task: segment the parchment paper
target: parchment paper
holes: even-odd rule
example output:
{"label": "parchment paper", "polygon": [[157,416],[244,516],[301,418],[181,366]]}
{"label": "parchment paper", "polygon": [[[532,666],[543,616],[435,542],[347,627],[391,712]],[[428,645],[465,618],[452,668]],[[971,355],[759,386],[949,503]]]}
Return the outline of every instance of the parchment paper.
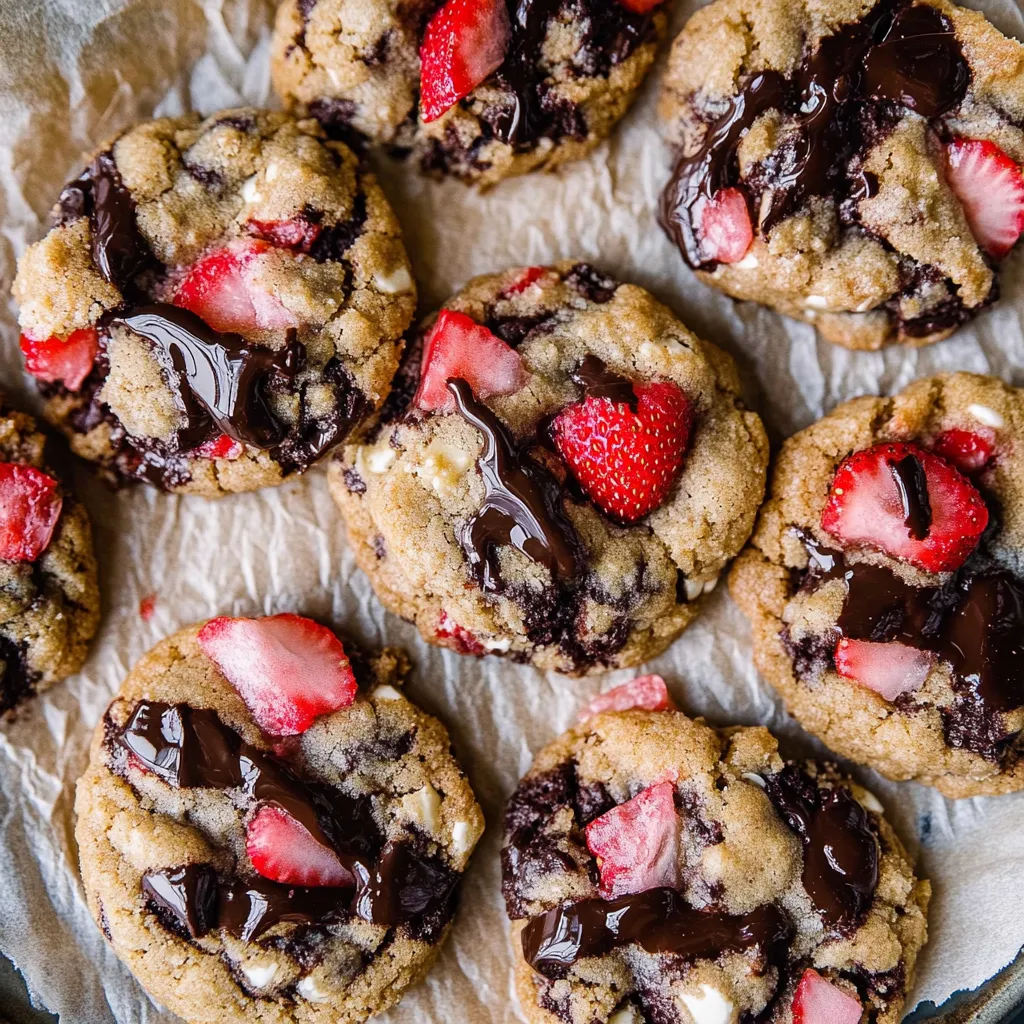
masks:
{"label": "parchment paper", "polygon": [[[342,627],[364,643],[403,645],[416,661],[411,696],[446,721],[488,817],[489,829],[467,873],[457,924],[434,973],[381,1021],[492,1024],[520,1019],[512,991],[506,924],[498,888],[501,806],[537,749],[568,725],[582,701],[634,673],[580,682],[498,661],[462,658],[422,644],[413,628],[384,612],[354,566],[320,469],[277,489],[210,502],[166,496],[141,487],[113,493],[79,466],[77,478],[94,519],[104,598],[103,626],[84,672],[36,701],[0,731],[0,947],[24,972],[34,997],[71,1024],[169,1024],[174,1018],[153,1005],[107,947],[84,906],[73,836],[73,786],[84,765],[90,732],[130,666],[155,642],[183,625],[214,615],[300,611]],[[1024,275],[1019,252],[1004,267],[1004,301],[951,340],[924,350],[851,355],[816,338],[814,331],[751,305],[738,305],[696,283],[654,223],[653,209],[668,168],[653,111],[664,54],[635,108],[613,138],[590,159],[555,176],[517,179],[480,198],[457,183],[428,184],[400,165],[381,165],[383,182],[401,217],[426,312],[474,273],[579,255],[652,290],[700,334],[728,348],[742,364],[750,398],[777,441],[857,393],[896,391],[916,377],[942,369],[971,369],[1024,385]],[[46,213],[85,149],[140,118],[194,108],[206,113],[238,103],[270,103],[267,56],[272,2],[256,0],[0,0],[0,287],[6,303],[17,255],[44,230]],[[913,999],[941,1002],[955,990],[976,987],[1011,960],[1024,943],[1024,795],[952,803],[914,784],[893,785],[862,769],[856,773],[880,798],[935,886],[927,945]],[[716,723],[765,723],[787,738],[794,752],[822,752],[788,718],[751,666],[748,627],[722,586],[705,614],[669,652],[644,668],[664,674],[681,706]],[[14,308],[0,303],[0,382],[12,398],[32,406],[32,389],[20,369]],[[988,0],[979,4],[1003,30],[1024,37],[1020,0]],[[152,620],[140,619],[139,600],[157,594]],[[700,3],[681,0],[673,32]]]}

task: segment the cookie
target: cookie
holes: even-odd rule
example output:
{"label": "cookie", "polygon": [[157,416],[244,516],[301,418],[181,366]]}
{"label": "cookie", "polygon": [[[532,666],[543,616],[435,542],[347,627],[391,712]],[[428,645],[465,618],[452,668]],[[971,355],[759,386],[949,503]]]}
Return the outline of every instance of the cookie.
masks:
{"label": "cookie", "polygon": [[508,176],[550,169],[590,153],[625,113],[651,65],[667,18],[650,0],[530,0],[517,8],[498,0],[460,0],[406,4],[391,0],[285,0],[278,9],[273,45],[272,76],[277,91],[287,106],[319,118],[330,133],[348,140],[369,139],[411,159],[424,172],[488,186]]}
{"label": "cookie", "polygon": [[871,766],[894,780],[916,779],[952,798],[1024,789],[1024,689],[1020,686],[1024,636],[1024,393],[989,377],[957,373],[919,380],[892,399],[863,397],[843,405],[784,444],[775,467],[770,494],[751,543],[733,568],[730,591],[752,621],[756,664],[800,722],[838,753]]}
{"label": "cookie", "polygon": [[369,657],[348,652],[329,630],[297,615],[254,619],[217,619],[184,630],[159,643],[133,669],[96,730],[87,770],[78,783],[76,836],[89,908],[114,950],[153,997],[191,1024],[235,1021],[360,1023],[398,1001],[405,989],[425,976],[450,927],[461,874],[483,829],[482,812],[453,756],[445,727],[407,701],[398,688],[408,667],[404,656],[390,649]]}
{"label": "cookie", "polygon": [[[897,1024],[925,936],[930,884],[920,879],[877,799],[831,766],[783,760],[774,737],[764,727],[714,729],[675,710],[637,709],[600,712],[576,725],[540,752],[506,807],[502,883],[511,929],[517,993],[529,1024],[726,1024],[737,1021],[858,1023],[863,1020]],[[630,704],[628,691],[603,695],[621,709]]]}
{"label": "cookie", "polygon": [[0,718],[37,692],[45,690],[81,668],[99,623],[99,595],[91,529],[87,513],[45,458],[46,439],[32,416],[0,406]]}
{"label": "cookie", "polygon": [[166,118],[139,124],[99,151],[61,194],[50,232],[20,258],[13,292],[20,305],[23,353],[46,398],[46,417],[68,434],[73,450],[120,477],[145,480],[167,490],[214,496],[272,485],[309,467],[385,399],[400,356],[401,338],[415,310],[415,288],[397,222],[375,179],[345,145],[327,140],[315,121],[241,108],[208,117]]}
{"label": "cookie", "polygon": [[567,261],[554,266],[516,269],[472,280],[413,340],[391,396],[369,433],[339,451],[328,472],[331,490],[346,520],[354,556],[388,609],[415,623],[426,640],[466,654],[494,654],[571,674],[635,665],[663,651],[698,614],[702,598],[748,537],[765,486],[767,443],[761,421],[741,403],[735,366],[728,355],[695,337],[671,312],[638,286],[620,285],[589,265]]}
{"label": "cookie", "polygon": [[841,0],[826,4],[804,0],[718,0],[696,13],[673,44],[661,105],[669,142],[677,147],[675,167],[661,198],[661,223],[701,280],[737,299],[753,300],[812,324],[829,341],[854,349],[876,349],[890,343],[919,346],[943,339],[992,303],[998,295],[999,266],[1024,229],[1024,130],[1024,46],[1003,35],[980,14],[943,0]]}

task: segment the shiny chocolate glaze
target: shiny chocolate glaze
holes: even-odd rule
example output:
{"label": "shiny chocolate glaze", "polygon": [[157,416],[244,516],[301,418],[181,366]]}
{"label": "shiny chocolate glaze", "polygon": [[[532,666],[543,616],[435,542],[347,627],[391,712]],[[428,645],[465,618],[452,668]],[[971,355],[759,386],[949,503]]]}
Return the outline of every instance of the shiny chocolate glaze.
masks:
{"label": "shiny chocolate glaze", "polygon": [[606,398],[615,403],[625,403],[635,412],[638,406],[638,401],[631,381],[609,370],[604,362],[592,354],[588,354],[572,375],[573,381],[584,388],[585,398]]}

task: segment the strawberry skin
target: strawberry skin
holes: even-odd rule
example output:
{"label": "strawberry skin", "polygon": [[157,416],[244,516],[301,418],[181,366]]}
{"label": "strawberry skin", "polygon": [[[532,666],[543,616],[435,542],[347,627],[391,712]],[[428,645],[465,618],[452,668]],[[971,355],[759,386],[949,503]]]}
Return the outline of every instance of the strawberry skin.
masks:
{"label": "strawberry skin", "polygon": [[737,262],[745,256],[753,241],[753,228],[744,194],[738,188],[726,188],[718,191],[704,206],[701,216],[701,247],[705,260],[728,264]]}
{"label": "strawberry skin", "polygon": [[292,219],[271,221],[249,220],[246,224],[246,228],[250,234],[269,242],[276,247],[289,249],[296,252],[309,253],[322,232],[322,226],[300,215]]}
{"label": "strawberry skin", "polygon": [[38,340],[23,333],[20,338],[20,345],[25,361],[26,370],[38,379],[51,383],[60,382],[70,391],[77,391],[91,371],[99,349],[98,334],[95,328],[84,328],[74,332],[65,339],[54,337]]}
{"label": "strawberry skin", "polygon": [[7,561],[34,562],[45,550],[51,541],[62,507],[62,499],[57,490],[57,481],[34,467],[12,463],[0,463],[0,558]]}
{"label": "strawberry skin", "polygon": [[482,656],[487,653],[484,647],[471,632],[453,620],[443,609],[440,615],[436,633],[437,638],[444,641],[451,641],[447,645],[460,654],[475,656]]}
{"label": "strawberry skin", "polygon": [[995,453],[995,440],[990,431],[984,433],[953,428],[938,436],[932,446],[933,451],[965,473],[974,473],[983,469],[993,460]]}
{"label": "strawberry skin", "polygon": [[611,898],[659,887],[679,887],[679,847],[680,821],[674,805],[674,783],[666,781],[648,787],[628,802],[618,805],[594,820],[584,829],[588,851],[597,858],[600,875],[600,890],[603,897]]}
{"label": "strawberry skin", "polygon": [[[823,530],[846,545],[864,545],[932,573],[954,571],[962,565],[975,548],[988,523],[989,513],[981,496],[972,483],[944,459],[911,443],[883,443],[849,456],[838,467],[820,520]],[[915,528],[899,480],[901,469],[912,470],[924,481],[931,518],[923,534]]]}
{"label": "strawberry skin", "polygon": [[862,1005],[855,996],[828,981],[813,969],[806,969],[802,975],[795,992],[792,1005],[793,1024],[859,1024],[862,1014]]}
{"label": "strawberry skin", "polygon": [[991,141],[957,137],[946,147],[946,169],[948,183],[960,201],[970,228],[980,246],[996,259],[1001,259],[1012,249],[1024,231],[1024,177],[1018,164]]}
{"label": "strawberry skin", "polygon": [[693,409],[687,397],[678,386],[669,381],[634,385],[638,410],[634,413],[626,403],[616,403],[611,398],[591,396],[559,413],[551,427],[556,446],[589,498],[605,513],[621,523],[633,523],[657,508],[664,502],[682,470],[693,424]]}
{"label": "strawberry skin", "polygon": [[933,658],[928,653],[898,642],[875,642],[843,638],[838,641],[835,651],[835,663],[838,674],[876,692],[887,700],[892,701],[902,694],[915,691],[923,685],[931,669]]}
{"label": "strawberry skin", "polygon": [[341,863],[335,851],[319,842],[307,828],[281,807],[269,804],[260,808],[248,824],[246,834],[246,850],[254,868],[261,876],[283,884],[305,886],[346,887],[354,885],[354,877]]}
{"label": "strawberry skin", "polygon": [[646,675],[629,681],[595,697],[584,707],[577,721],[582,722],[598,714],[606,712],[619,712],[634,709],[653,711],[675,710],[675,706],[668,693],[664,679],[657,675]]}
{"label": "strawberry skin", "polygon": [[431,19],[426,28],[420,50],[421,72],[421,110],[424,123],[434,121],[486,79],[503,61],[511,36],[511,28],[505,0],[448,0]]}
{"label": "strawberry skin", "polygon": [[213,460],[222,459],[232,461],[237,460],[244,452],[243,444],[226,434],[221,434],[205,442],[191,453],[195,457]]}
{"label": "strawberry skin", "polygon": [[357,691],[357,684],[342,644],[330,630],[309,619],[287,613],[261,618],[215,618],[206,623],[197,635],[199,646],[237,691],[262,729],[273,736],[295,735],[306,731],[318,716],[340,710],[353,704]]}

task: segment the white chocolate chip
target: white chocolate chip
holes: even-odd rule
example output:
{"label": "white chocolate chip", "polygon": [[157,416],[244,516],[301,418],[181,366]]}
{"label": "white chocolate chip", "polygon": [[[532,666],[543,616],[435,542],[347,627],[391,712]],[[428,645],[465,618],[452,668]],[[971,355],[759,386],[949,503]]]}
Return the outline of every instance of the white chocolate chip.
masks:
{"label": "white chocolate chip", "polygon": [[641,357],[648,358],[655,358],[666,352],[674,355],[682,353],[686,350],[675,338],[667,338],[659,341],[644,341],[639,348],[639,353]]}
{"label": "white chocolate chip", "polygon": [[744,257],[733,265],[734,269],[746,270],[751,269],[756,269],[759,265],[759,260],[753,253],[749,252]]}
{"label": "white chocolate chip", "polygon": [[384,684],[377,687],[372,691],[370,696],[376,700],[381,700],[390,701],[403,699],[403,695],[395,688],[388,684]]}
{"label": "white chocolate chip", "polygon": [[687,600],[691,602],[705,593],[709,593],[715,589],[719,578],[717,576],[708,580],[695,580],[687,579],[685,582],[685,589]]}
{"label": "white chocolate chip", "polygon": [[241,194],[244,200],[249,204],[259,202],[262,198],[256,187],[257,176],[253,175],[244,182],[241,188]]}
{"label": "white chocolate chip", "polygon": [[458,821],[453,825],[452,832],[453,850],[456,855],[460,855],[467,852],[470,847],[469,837],[470,831],[469,823],[462,821]]}
{"label": "white chocolate chip", "polygon": [[395,461],[396,455],[395,451],[388,446],[372,449],[366,457],[366,464],[370,472],[379,475],[385,473]]}
{"label": "white chocolate chip", "polygon": [[766,783],[763,777],[757,773],[751,772],[746,772],[741,775],[742,779],[755,785],[762,789],[766,789]]}
{"label": "white chocolate chip", "polygon": [[429,833],[436,833],[440,823],[441,798],[432,785],[428,784],[415,792],[407,794],[401,798],[401,807],[408,818],[420,825]]}
{"label": "white chocolate chip", "polygon": [[429,479],[431,486],[436,493],[443,496],[452,490],[459,482],[473,463],[473,456],[463,450],[435,439],[427,448],[425,452],[422,468],[417,471],[417,475]]}
{"label": "white chocolate chip", "polygon": [[808,295],[805,300],[805,305],[810,308],[821,309],[827,308],[828,304],[827,300],[824,296],[816,295]]}
{"label": "white chocolate chip", "polygon": [[265,169],[265,180],[269,182],[274,180],[278,177],[280,169],[278,163],[272,160]]}
{"label": "white chocolate chip", "polygon": [[413,281],[407,267],[401,266],[389,275],[374,273],[373,280],[378,291],[388,294],[394,294],[411,291],[413,287]]}
{"label": "white chocolate chip", "polygon": [[635,1007],[631,1005],[627,1005],[613,1014],[608,1020],[608,1024],[640,1024],[640,1018]]}
{"label": "white chocolate chip", "polygon": [[330,998],[329,994],[319,988],[312,976],[304,976],[298,983],[296,987],[298,992],[302,997],[311,1002],[325,1002]]}
{"label": "white chocolate chip", "polygon": [[278,970],[278,965],[273,963],[263,964],[258,964],[260,963],[242,967],[242,971],[253,987],[259,989],[265,988],[273,981],[277,974]]}
{"label": "white chocolate chip", "polygon": [[884,807],[874,794],[867,789],[855,783],[850,782],[849,786],[850,790],[855,798],[861,805],[866,810],[873,813],[880,814],[884,814]]}
{"label": "white chocolate chip", "polygon": [[511,639],[505,638],[495,638],[493,639],[482,639],[481,642],[485,649],[489,651],[504,653],[508,651],[511,647],[512,643]]}
{"label": "white chocolate chip", "polygon": [[721,991],[707,984],[700,984],[700,995],[694,995],[690,993],[681,993],[680,998],[696,1024],[728,1024],[733,1019],[735,1008],[731,1001],[727,999]]}
{"label": "white chocolate chip", "polygon": [[1004,426],[1005,422],[1001,414],[989,407],[982,404],[973,403],[968,406],[967,411],[974,419],[987,426],[994,428],[999,428]]}

